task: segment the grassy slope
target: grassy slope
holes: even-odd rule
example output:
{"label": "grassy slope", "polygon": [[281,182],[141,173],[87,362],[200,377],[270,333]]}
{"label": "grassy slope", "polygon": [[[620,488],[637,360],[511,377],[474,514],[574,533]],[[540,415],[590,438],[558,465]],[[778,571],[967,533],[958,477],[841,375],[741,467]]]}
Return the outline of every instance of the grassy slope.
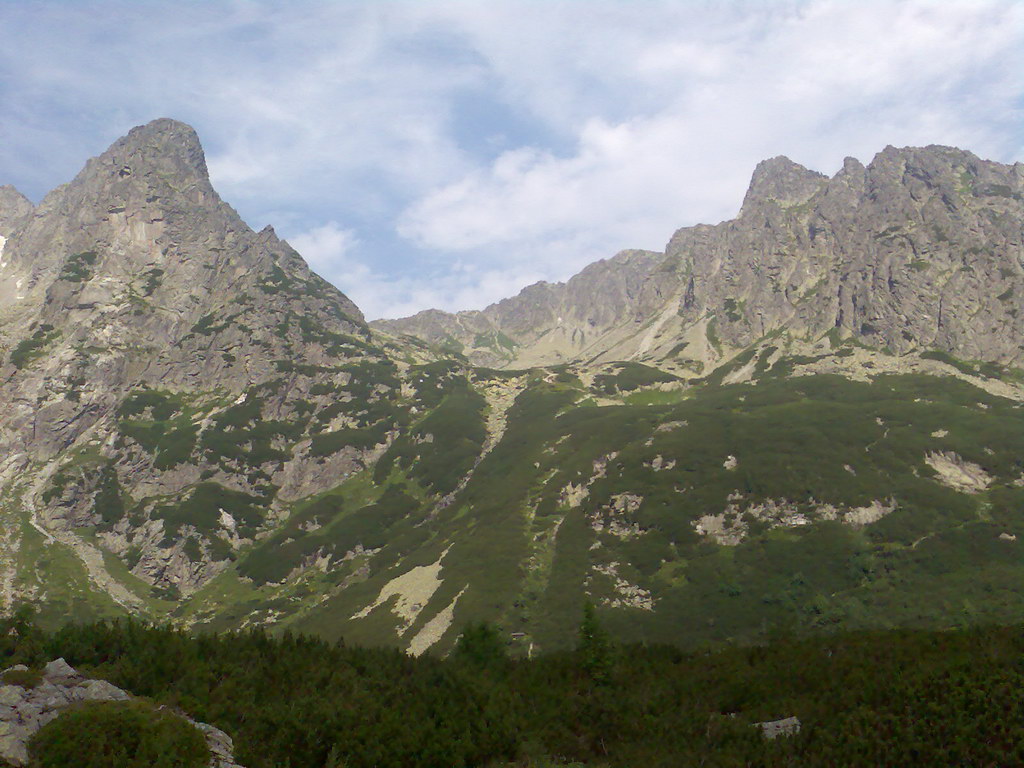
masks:
{"label": "grassy slope", "polygon": [[[328,424],[340,413],[352,414],[357,432],[399,425],[402,429],[381,460],[321,494],[295,502],[285,523],[239,553],[228,570],[175,609],[113,563],[110,571],[160,615],[221,630],[262,622],[357,642],[403,646],[460,594],[452,624],[434,650],[446,651],[467,621],[496,620],[522,651],[564,647],[573,641],[579,604],[592,598],[612,631],[623,639],[696,643],[758,640],[780,627],[820,630],[883,626],[957,626],[965,623],[1024,620],[1019,590],[1024,571],[1017,543],[999,536],[1024,532],[1024,489],[1016,485],[1024,470],[1024,413],[1018,404],[951,377],[881,374],[868,384],[830,375],[790,377],[793,360],[757,365],[757,383],[721,385],[727,367],[688,387],[643,366],[611,366],[587,388],[571,368],[532,371],[507,415],[507,430],[484,457],[488,405],[479,384],[517,374],[469,370],[449,360],[414,366],[401,374],[408,387],[400,393],[394,367],[370,362],[356,370],[343,398],[329,385],[313,385],[295,422],[262,421],[253,397],[241,405],[143,391],[127,401],[119,416],[158,455],[175,455],[177,434],[188,436],[188,450],[254,476],[257,493],[267,483],[259,467],[305,436],[329,435]],[[43,543],[26,524],[22,551],[46,584],[55,615],[108,616],[121,609],[92,589],[73,554]],[[352,619],[395,578],[443,556],[439,584],[401,638],[393,599],[363,619]],[[735,505],[738,514],[765,502],[784,504],[812,521],[799,527],[773,526],[745,516],[746,536],[739,546],[723,546],[698,534],[694,522]],[[994,482],[978,494],[961,493],[939,482],[924,456],[941,450],[983,467]],[[215,515],[202,509],[198,489],[183,500],[123,500],[126,513],[149,504],[170,523],[188,522],[216,543]],[[895,504],[895,511],[863,529],[816,518],[816,508],[829,503],[841,510],[875,503]],[[231,504],[237,519],[260,522],[260,496],[226,496],[214,487],[217,505]],[[655,610],[621,607],[622,585],[648,596]],[[213,430],[195,438],[185,426],[217,407]],[[587,490],[574,506],[565,502],[569,485]],[[99,473],[106,465],[98,455],[89,460]]]}
{"label": "grassy slope", "polygon": [[[758,639],[780,627],[816,629],[881,626],[955,626],[970,622],[1024,620],[1018,588],[1024,574],[1016,543],[998,536],[1024,527],[1024,491],[1013,484],[1022,474],[1024,415],[1018,405],[951,378],[912,375],[880,376],[871,384],[836,377],[767,378],[756,384],[698,387],[677,402],[593,407],[582,404],[589,394],[568,376],[553,382],[538,374],[509,412],[509,429],[447,508],[431,510],[431,484],[449,468],[440,465],[425,473],[414,457],[400,473],[377,477],[380,495],[398,483],[420,501],[396,521],[386,519],[381,552],[328,573],[254,594],[250,607],[278,605],[286,592],[301,609],[287,626],[360,642],[404,643],[464,588],[451,629],[437,648],[449,648],[459,628],[472,619],[498,620],[507,633],[521,633],[520,646],[563,647],[573,640],[578,604],[588,596],[603,605],[617,597],[613,582],[592,569],[614,563],[621,578],[650,592],[656,610],[603,607],[601,615],[614,632],[625,639],[697,643]],[[697,534],[693,523],[703,515],[724,510],[733,497],[741,508],[769,500],[785,501],[810,515],[822,503],[848,508],[892,499],[896,511],[861,530],[827,519],[798,527],[772,527],[752,521],[740,546],[721,546]],[[438,587],[402,640],[395,637],[396,618],[383,607],[362,620],[349,617],[374,600],[384,584],[414,567],[434,563],[450,544]],[[962,493],[941,484],[923,458],[932,451],[953,452],[985,469],[995,481],[979,494]],[[577,508],[560,503],[564,486],[591,482],[596,463],[615,453]],[[627,540],[592,528],[593,521],[614,519],[643,533]],[[643,498],[637,508],[611,512],[613,498],[626,492]],[[272,559],[264,543],[246,557]],[[674,468],[656,472],[650,464],[658,456]],[[728,456],[736,457],[735,470],[724,467]]]}

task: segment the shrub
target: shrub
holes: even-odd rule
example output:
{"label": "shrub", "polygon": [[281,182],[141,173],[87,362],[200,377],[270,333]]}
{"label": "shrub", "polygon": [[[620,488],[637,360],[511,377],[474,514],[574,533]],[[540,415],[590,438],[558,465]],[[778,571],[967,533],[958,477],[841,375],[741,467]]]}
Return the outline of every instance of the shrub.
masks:
{"label": "shrub", "polygon": [[617,392],[626,392],[635,390],[641,387],[676,381],[678,377],[652,367],[633,362],[616,363],[617,372],[610,374],[602,374],[595,376],[594,383],[595,387],[606,394],[613,395]]}
{"label": "shrub", "polygon": [[18,669],[9,669],[0,676],[0,680],[3,684],[19,686],[25,689],[32,689],[39,685],[42,679],[42,673],[40,670]]}
{"label": "shrub", "polygon": [[125,702],[89,702],[69,711],[42,728],[28,744],[33,766],[41,768],[64,768],[73,765],[79,768],[196,768],[206,765],[209,759],[209,750],[201,733],[182,718],[139,701]]}
{"label": "shrub", "polygon": [[91,251],[87,251],[69,256],[63,267],[58,279],[70,282],[84,282],[89,280],[92,276],[91,266],[95,264],[97,257],[97,253]]}
{"label": "shrub", "polygon": [[16,367],[20,369],[42,356],[45,347],[60,335],[59,331],[55,331],[51,324],[42,324],[35,331],[32,336],[21,341],[11,352],[10,361]]}

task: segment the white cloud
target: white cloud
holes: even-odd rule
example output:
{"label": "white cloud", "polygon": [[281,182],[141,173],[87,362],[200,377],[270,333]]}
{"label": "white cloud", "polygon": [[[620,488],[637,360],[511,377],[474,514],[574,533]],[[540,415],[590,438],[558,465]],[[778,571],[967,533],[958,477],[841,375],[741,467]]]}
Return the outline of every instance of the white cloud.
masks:
{"label": "white cloud", "polygon": [[[604,61],[586,60],[586,68],[609,73],[611,93],[631,89],[662,94],[662,103],[620,120],[594,117],[579,120],[574,150],[560,155],[537,146],[515,149],[435,190],[410,206],[399,220],[399,232],[427,249],[458,252],[466,259],[523,263],[551,279],[565,278],[585,262],[628,246],[660,248],[677,226],[732,216],[737,210],[751,170],[759,159],[782,153],[829,174],[837,170],[846,154],[859,154],[864,161],[887,144],[951,143],[1006,160],[1021,156],[1014,130],[1020,127],[1024,6],[1005,2],[868,2],[779,4],[736,23],[730,34],[705,35],[707,25],[721,20],[695,13],[690,27],[649,29],[631,41],[630,30]],[[535,49],[531,68],[542,72],[563,61],[559,52],[546,58]],[[583,117],[588,109],[576,101],[573,110]],[[599,103],[593,103],[592,114],[608,111]],[[504,77],[516,78],[520,70],[509,68]],[[636,56],[622,57],[632,42]]]}
{"label": "white cloud", "polygon": [[999,161],[1021,160],[1024,87],[1024,4],[1010,0],[822,0],[589,2],[509,0],[489,2],[382,3],[307,1],[281,6],[260,2],[190,3],[89,0],[79,3],[0,4],[0,26],[6,32],[0,59],[0,182],[25,187],[34,196],[74,175],[82,161],[134,125],[162,115],[191,121],[204,141],[214,185],[256,227],[271,222],[372,317],[426,308],[480,307],[537,279],[563,279],[587,263],[626,247],[661,248],[676,227],[733,216],[757,161],[780,153],[828,174],[850,153],[866,161],[886,144],[953,143]]}
{"label": "white cloud", "polygon": [[352,230],[341,227],[337,222],[331,221],[326,224],[288,238],[288,243],[301,254],[313,270],[324,276],[336,277],[336,273],[345,268],[351,258],[351,252],[358,242],[355,234]]}
{"label": "white cloud", "polygon": [[482,269],[472,263],[453,264],[450,270],[429,275],[417,274],[390,274],[378,270],[355,232],[332,221],[286,237],[289,244],[304,257],[313,270],[339,287],[360,307],[368,319],[404,316],[428,307],[455,311],[470,306],[480,306],[501,299],[520,286],[537,281],[541,276],[537,273],[521,269],[488,268]]}

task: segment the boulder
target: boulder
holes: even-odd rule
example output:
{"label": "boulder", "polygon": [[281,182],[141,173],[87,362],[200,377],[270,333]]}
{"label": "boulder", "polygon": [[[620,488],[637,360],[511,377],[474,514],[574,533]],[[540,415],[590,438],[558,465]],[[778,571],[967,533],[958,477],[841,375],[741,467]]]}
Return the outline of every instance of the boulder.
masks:
{"label": "boulder", "polygon": [[27,744],[30,734],[27,729],[14,723],[0,721],[0,759],[6,760],[10,763],[17,766],[26,764],[28,760]]}
{"label": "boulder", "polygon": [[784,736],[795,735],[800,732],[801,724],[800,720],[794,716],[778,720],[761,722],[754,725],[761,728],[763,737],[767,739],[773,739],[779,736]]}
{"label": "boulder", "polygon": [[85,701],[120,701],[130,699],[129,695],[121,689],[104,680],[89,680],[74,689],[75,698]]}
{"label": "boulder", "polygon": [[62,658],[59,658],[45,665],[43,675],[48,680],[59,680],[80,677],[79,673]]}
{"label": "boulder", "polygon": [[211,752],[211,768],[242,768],[234,762],[233,753],[233,741],[227,734],[213,726],[193,721],[193,725],[203,733]]}
{"label": "boulder", "polygon": [[[81,702],[124,701],[131,699],[130,694],[105,680],[84,678],[62,658],[49,662],[44,668],[43,678],[37,686],[26,688],[14,685],[0,685],[0,759],[14,766],[25,766],[28,762],[28,744],[34,734],[58,717],[70,706]],[[177,712],[203,734],[211,753],[210,768],[243,768],[234,762],[232,740],[226,733],[210,725],[194,721]],[[11,669],[27,672],[27,667],[19,666]]]}
{"label": "boulder", "polygon": [[10,685],[0,686],[0,705],[4,705],[9,707],[13,707],[22,701],[23,694],[24,690],[18,686]]}

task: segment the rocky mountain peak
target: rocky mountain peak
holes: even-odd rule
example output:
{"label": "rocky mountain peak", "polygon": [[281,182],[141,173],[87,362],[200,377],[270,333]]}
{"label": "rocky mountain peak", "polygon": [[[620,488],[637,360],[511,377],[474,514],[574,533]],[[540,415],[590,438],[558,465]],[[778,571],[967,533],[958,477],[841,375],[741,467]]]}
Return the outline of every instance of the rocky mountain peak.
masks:
{"label": "rocky mountain peak", "polygon": [[133,128],[100,156],[86,166],[86,171],[95,171],[97,165],[115,174],[120,179],[126,179],[139,173],[154,171],[171,175],[179,179],[209,184],[208,173],[202,146],[194,129],[185,123],[167,118],[160,118],[144,125]]}
{"label": "rocky mountain peak", "polygon": [[183,122],[162,118],[131,130],[97,157],[90,159],[72,183],[49,194],[40,207],[45,210],[52,206],[95,209],[109,220],[117,221],[117,213],[129,218],[168,221],[167,210],[202,208],[212,212],[216,210],[219,218],[234,226],[241,223],[233,210],[224,205],[210,183],[203,149],[195,130]]}
{"label": "rocky mountain peak", "polygon": [[767,201],[774,201],[786,207],[804,203],[822,188],[827,179],[825,175],[809,169],[781,155],[760,162],[755,169],[741,208],[741,216],[749,211],[759,203]]}
{"label": "rocky mountain peak", "polygon": [[[149,316],[148,310],[137,302],[140,297],[165,310],[172,307],[182,328],[190,327],[200,316],[210,312],[221,297],[245,291],[244,282],[286,279],[275,277],[280,272],[301,282],[311,278],[306,264],[270,227],[255,234],[211,186],[202,145],[190,125],[163,117],[133,129],[98,156],[89,160],[73,181],[50,192],[29,219],[23,216],[27,203],[14,192],[0,198],[0,227],[6,208],[19,215],[20,227],[12,224],[0,284],[0,303],[17,312],[43,303],[54,316],[111,306],[115,297],[134,303],[127,317]],[[346,298],[334,291],[345,315],[361,323],[361,314]]]}
{"label": "rocky mountain peak", "polygon": [[13,229],[16,223],[33,211],[34,205],[12,185],[2,185],[0,189],[0,237],[7,237]]}
{"label": "rocky mountain peak", "polygon": [[[34,392],[49,381],[82,381],[70,401],[61,394],[48,405],[26,393],[24,419],[51,408],[68,412],[89,406],[90,419],[76,421],[70,432],[48,431],[44,446],[33,439],[30,450],[46,453],[75,439],[94,414],[99,419],[113,411],[123,393],[145,385],[169,389],[210,384],[239,392],[278,373],[274,362],[325,355],[324,347],[335,348],[332,359],[345,355],[340,339],[367,335],[361,312],[348,298],[310,271],[303,258],[269,228],[254,233],[210,185],[202,146],[191,126],[164,118],[133,129],[86,165],[73,181],[50,192],[32,215],[19,218],[6,238],[0,270],[0,347],[4,352],[0,375],[19,393]],[[20,416],[9,419],[10,433],[24,437]],[[36,349],[27,359],[14,351]]]}
{"label": "rocky mountain peak", "polygon": [[677,230],[662,254],[636,252],[593,264],[563,285],[531,288],[480,313],[445,318],[435,315],[375,323],[382,330],[419,336],[429,343],[462,343],[470,360],[484,365],[517,367],[574,360],[609,362],[630,359],[676,365],[698,373],[776,332],[816,339],[827,333],[856,337],[866,345],[900,354],[933,348],[963,358],[1017,365],[1024,357],[1021,323],[1021,222],[1024,215],[1024,167],[983,160],[966,150],[943,146],[889,148],[878,153],[867,166],[849,156],[831,179],[780,155],[757,165],[738,218],[714,226],[700,225]]}
{"label": "rocky mountain peak", "polygon": [[[187,246],[191,259],[203,254],[205,263],[223,252],[225,244],[207,243],[203,249],[190,248],[196,230],[223,240],[247,229],[234,210],[222,202],[210,184],[204,154],[196,133],[189,125],[169,119],[160,119],[131,130],[100,155],[89,160],[73,181],[49,192],[28,220],[23,215],[33,207],[13,190],[0,196],[0,227],[7,211],[11,211],[10,241],[5,249],[9,280],[0,285],[0,303],[13,302],[29,306],[42,299],[42,292],[54,276],[82,271],[68,262],[90,253],[89,274],[123,280],[124,274],[158,268],[169,273],[172,265],[182,260],[175,246]],[[79,287],[89,282],[80,278]]]}

